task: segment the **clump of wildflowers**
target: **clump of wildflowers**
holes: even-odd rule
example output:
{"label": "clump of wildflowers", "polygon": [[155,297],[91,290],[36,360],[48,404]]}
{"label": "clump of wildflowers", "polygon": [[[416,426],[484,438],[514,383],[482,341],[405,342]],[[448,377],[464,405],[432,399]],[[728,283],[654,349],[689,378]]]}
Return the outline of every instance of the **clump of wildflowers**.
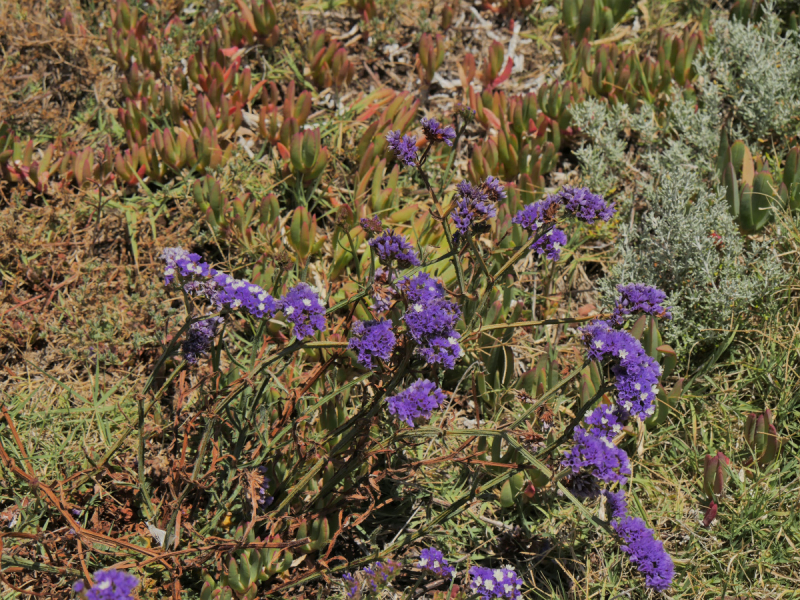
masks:
{"label": "clump of wildflowers", "polygon": [[73,586],[73,591],[77,594],[84,600],[132,600],[132,593],[139,584],[139,580],[134,576],[123,571],[118,571],[113,569],[93,573],[95,582],[94,586],[88,589],[83,581],[77,581]]}
{"label": "clump of wildflowers", "polygon": [[575,445],[572,449],[566,452],[562,464],[566,467],[570,467],[575,475],[587,470],[598,479],[607,482],[617,482],[624,484],[631,473],[629,458],[625,451],[613,444],[613,436],[622,430],[619,417],[614,408],[608,405],[602,405],[587,414],[585,421],[591,428],[580,426],[575,427],[573,438]]}
{"label": "clump of wildflowers", "polygon": [[357,352],[359,362],[369,369],[373,368],[373,359],[378,358],[384,361],[388,361],[396,344],[396,340],[391,321],[385,320],[381,321],[357,321],[352,328],[352,336],[349,340],[348,347]]}
{"label": "clump of wildflowers", "polygon": [[629,414],[633,414],[644,420],[655,412],[654,401],[658,391],[658,379],[661,373],[661,366],[651,357],[647,355],[639,341],[627,332],[614,329],[605,321],[597,321],[581,329],[589,358],[600,361],[607,357],[616,359],[612,371],[615,377],[614,385],[617,391],[619,404]]}
{"label": "clump of wildflowers", "polygon": [[314,334],[314,330],[324,331],[326,326],[324,315],[325,310],[316,291],[308,283],[300,282],[283,297],[278,304],[278,308],[294,326],[294,336],[299,340]]}
{"label": "clump of wildflowers", "polygon": [[423,132],[426,138],[430,143],[443,142],[448,146],[452,146],[457,133],[452,126],[443,127],[435,118],[422,118],[421,123],[423,128]]}
{"label": "clump of wildflowers", "polygon": [[181,248],[165,248],[159,257],[166,262],[164,271],[165,285],[168,286],[174,281],[176,274],[184,278],[199,277],[208,277],[211,270],[208,264],[204,262],[199,254],[191,253]]}
{"label": "clump of wildflowers", "polygon": [[257,470],[260,478],[259,486],[257,490],[257,502],[260,507],[265,508],[272,504],[274,500],[273,496],[268,495],[268,488],[271,482],[270,478],[266,475],[268,469],[264,466],[259,466]]}
{"label": "clump of wildflowers", "polygon": [[182,345],[182,349],[185,360],[190,364],[195,364],[203,356],[208,352],[212,344],[218,328],[225,320],[221,317],[209,317],[192,324]]}
{"label": "clump of wildflowers", "polygon": [[444,392],[432,381],[425,379],[419,379],[405,390],[394,396],[388,398],[389,412],[413,427],[416,419],[429,419],[434,409],[438,408],[446,399]]}
{"label": "clump of wildflowers", "polygon": [[527,205],[515,215],[511,221],[534,234],[538,233],[546,227],[551,227],[547,232],[532,243],[531,247],[539,254],[543,254],[552,260],[557,260],[560,255],[560,251],[567,241],[566,233],[555,226],[556,219],[559,209],[563,207],[566,212],[585,222],[592,223],[599,219],[608,221],[615,212],[614,203],[607,204],[603,198],[592,193],[586,188],[572,188],[567,186],[554,195],[550,195],[540,201]]}
{"label": "clump of wildflowers", "polygon": [[420,262],[416,253],[404,236],[394,234],[393,232],[387,230],[377,237],[370,240],[369,245],[377,254],[382,264],[388,267],[390,267],[394,261],[400,269],[412,266],[419,266]]}
{"label": "clump of wildflowers", "polygon": [[666,300],[666,295],[661,289],[643,284],[631,284],[629,285],[618,285],[617,289],[620,295],[616,302],[613,314],[610,320],[616,325],[621,325],[624,321],[625,317],[633,313],[639,312],[655,316],[659,318],[671,319],[672,315],[667,307],[663,304]]}
{"label": "clump of wildflowers", "polygon": [[594,194],[587,188],[573,188],[570,186],[566,186],[558,192],[558,196],[563,204],[565,211],[571,214],[578,219],[588,223],[592,223],[599,219],[607,221],[612,217],[615,212],[615,203],[607,204],[601,196]]}
{"label": "clump of wildflowers", "polygon": [[224,273],[212,271],[212,281],[216,284],[216,288],[210,292],[210,298],[215,305],[221,308],[228,308],[232,310],[243,309],[258,318],[271,318],[278,309],[278,303],[272,296],[259,286],[243,279],[237,279]]}
{"label": "clump of wildflowers", "polygon": [[432,547],[421,551],[417,567],[424,571],[446,580],[452,578],[454,573],[454,569],[443,556],[442,551]]}
{"label": "clump of wildflowers", "polygon": [[450,337],[461,314],[459,306],[442,298],[437,298],[424,303],[415,303],[410,306],[404,316],[410,334],[417,343],[422,344],[435,337]]}
{"label": "clump of wildflowers", "polygon": [[440,364],[447,369],[454,369],[456,361],[463,355],[463,350],[458,341],[461,335],[452,329],[446,337],[440,336],[428,338],[424,344],[417,348],[418,353],[430,364]]}
{"label": "clump of wildflowers", "polygon": [[655,539],[655,535],[641,518],[629,516],[627,504],[623,491],[615,492],[604,491],[607,500],[610,516],[610,523],[612,528],[622,541],[621,549],[629,555],[630,560],[645,577],[645,585],[657,591],[664,591],[671,585],[674,575],[674,565],[670,556],[663,548],[663,542]]}
{"label": "clump of wildflowers", "polygon": [[439,298],[444,298],[445,294],[445,289],[441,282],[425,272],[421,271],[412,277],[405,277],[398,282],[398,288],[405,293],[406,297],[411,304],[423,304]]}
{"label": "clump of wildflowers", "polygon": [[465,235],[474,224],[478,224],[496,216],[497,212],[496,200],[506,198],[506,193],[500,181],[490,175],[480,186],[475,186],[465,180],[456,186],[459,196],[456,206],[451,215],[454,224],[461,235]]}
{"label": "clump of wildflowers", "polygon": [[399,130],[391,131],[385,136],[389,147],[395,155],[398,160],[407,166],[413,166],[417,165],[418,161],[416,141],[415,137],[407,135],[402,135]]}
{"label": "clump of wildflowers", "polygon": [[361,570],[359,579],[352,573],[345,573],[342,577],[342,583],[345,589],[345,594],[347,598],[358,600],[365,593],[377,593],[388,585],[399,573],[401,569],[400,563],[391,559],[389,559],[384,562],[379,561]]}
{"label": "clump of wildflowers", "polygon": [[521,597],[522,580],[512,567],[504,567],[500,569],[493,569],[485,567],[473,566],[469,572],[472,579],[470,586],[473,592],[480,595],[484,600],[505,599],[513,600]]}
{"label": "clump of wildflowers", "polygon": [[559,259],[561,250],[567,243],[567,237],[564,231],[558,228],[554,227],[547,231],[545,235],[541,236],[532,243],[531,248],[540,255],[544,254],[549,259],[555,261]]}

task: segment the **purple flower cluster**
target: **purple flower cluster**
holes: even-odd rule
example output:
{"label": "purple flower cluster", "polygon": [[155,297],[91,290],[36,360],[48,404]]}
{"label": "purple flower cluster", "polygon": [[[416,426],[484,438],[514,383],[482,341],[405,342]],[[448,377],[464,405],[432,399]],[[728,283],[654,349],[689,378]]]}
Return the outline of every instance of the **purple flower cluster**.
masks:
{"label": "purple flower cluster", "polygon": [[654,359],[647,355],[640,342],[629,333],[613,329],[607,321],[596,321],[582,329],[583,337],[589,357],[594,360],[600,361],[609,356],[615,359],[615,363],[611,370],[615,377],[614,385],[617,391],[619,405],[625,410],[626,414],[633,414],[644,420],[655,412],[654,401],[658,391],[658,379],[661,373],[661,367]]}
{"label": "purple flower cluster", "polygon": [[182,278],[200,277],[208,277],[211,270],[208,264],[204,262],[199,254],[191,253],[181,248],[165,248],[160,257],[166,263],[164,272],[165,282],[167,286],[171,284],[178,273]]}
{"label": "purple flower cluster", "polygon": [[268,469],[264,466],[260,466],[257,470],[259,475],[262,477],[257,492],[258,493],[257,502],[260,507],[265,508],[269,506],[273,503],[274,499],[272,496],[268,495],[268,488],[271,482],[270,478],[266,475]]}
{"label": "purple flower cluster", "polygon": [[589,413],[585,419],[586,424],[591,425],[590,430],[581,426],[576,427],[573,437],[575,445],[571,450],[566,452],[562,464],[566,467],[571,468],[574,474],[578,474],[588,469],[596,478],[606,482],[619,482],[623,485],[631,473],[629,458],[625,452],[613,443],[613,438],[615,434],[620,432],[622,427],[620,418],[614,408],[608,405],[602,405]]}
{"label": "purple flower cluster", "polygon": [[607,205],[603,198],[592,193],[586,188],[572,188],[567,186],[554,195],[549,195],[544,199],[526,206],[515,215],[511,222],[519,225],[532,233],[537,233],[546,226],[552,226],[545,235],[534,241],[530,247],[540,255],[544,254],[548,259],[555,260],[559,258],[561,249],[567,242],[566,233],[553,225],[555,221],[559,208],[563,207],[566,212],[585,222],[592,223],[599,218],[605,221],[609,220],[615,211],[613,203]]}
{"label": "purple flower cluster", "polygon": [[422,271],[411,277],[404,277],[398,283],[398,288],[405,293],[406,297],[411,304],[425,304],[435,299],[444,298],[445,294],[445,289],[441,282],[424,271]]}
{"label": "purple flower cluster", "polygon": [[567,244],[567,237],[564,231],[558,228],[553,227],[533,242],[530,247],[540,255],[544,254],[549,260],[557,261],[560,256],[561,248]]}
{"label": "purple flower cluster", "polygon": [[442,551],[432,547],[421,551],[419,560],[417,567],[436,576],[446,580],[452,578],[454,573],[454,568],[450,566],[448,562],[443,556]]}
{"label": "purple flower cluster", "polygon": [[324,331],[326,326],[324,315],[325,310],[316,291],[308,283],[300,282],[285,295],[278,303],[278,308],[294,326],[294,336],[299,340],[314,334],[314,330]]}
{"label": "purple flower cluster", "polygon": [[383,562],[377,562],[361,570],[361,582],[356,578],[354,574],[346,573],[342,576],[342,582],[344,586],[346,597],[352,599],[357,599],[362,597],[363,593],[376,593],[387,586],[391,581],[395,577],[399,574],[401,567],[399,562],[390,559]]}
{"label": "purple flower cluster", "polygon": [[237,279],[229,275],[212,270],[212,281],[217,285],[209,296],[213,303],[220,308],[228,308],[232,310],[243,309],[258,318],[269,318],[273,316],[277,309],[278,304],[274,298],[259,286],[244,279]]}
{"label": "purple flower cluster", "polygon": [[208,352],[212,344],[218,328],[225,320],[221,317],[209,317],[191,325],[182,346],[182,350],[185,360],[190,364],[196,364],[198,360]]}
{"label": "purple flower cluster", "polygon": [[484,600],[505,599],[513,600],[521,597],[522,580],[510,566],[499,569],[493,569],[485,567],[473,566],[469,572],[472,578],[471,585],[472,592],[480,595]]}
{"label": "purple flower cluster", "polygon": [[435,118],[422,118],[421,122],[426,139],[431,143],[439,142],[443,141],[448,146],[452,146],[457,133],[452,126],[443,127]]}
{"label": "purple flower cluster", "polygon": [[418,345],[417,351],[429,364],[440,364],[449,369],[453,369],[457,360],[461,357],[463,351],[458,342],[460,335],[454,328],[461,314],[459,306],[444,299],[445,289],[441,284],[427,273],[421,272],[410,278],[403,278],[398,285],[399,289],[405,293],[409,305],[404,318],[411,336]]}
{"label": "purple flower cluster", "polygon": [[606,491],[604,493],[607,500],[610,516],[610,523],[612,528],[622,541],[621,549],[629,555],[630,560],[645,577],[645,584],[654,590],[663,591],[669,588],[674,577],[674,565],[670,556],[663,548],[663,542],[655,539],[654,531],[650,530],[642,519],[629,516],[627,504],[623,490],[615,493]]}
{"label": "purple flower cluster", "polygon": [[402,135],[400,130],[391,131],[385,136],[389,147],[395,155],[398,160],[407,166],[415,166],[418,162],[416,141],[415,137],[407,135]]}
{"label": "purple flower cluster", "polygon": [[393,414],[413,428],[415,419],[423,418],[428,419],[434,410],[440,406],[446,399],[445,395],[434,382],[426,379],[419,379],[402,392],[387,399],[390,414]]}
{"label": "purple flower cluster", "polygon": [[357,321],[352,328],[352,335],[347,346],[358,353],[358,361],[368,368],[373,369],[373,359],[378,358],[384,361],[388,361],[396,344],[396,340],[391,321],[385,320],[381,321]]}
{"label": "purple flower cluster", "polygon": [[420,266],[419,258],[413,248],[404,236],[394,234],[391,230],[386,230],[379,236],[369,241],[369,245],[377,254],[382,264],[389,267],[395,260],[399,268],[406,268],[412,266]]}
{"label": "purple flower cluster", "polygon": [[461,117],[465,123],[470,123],[474,120],[476,116],[476,112],[474,109],[459,102],[455,108],[455,112],[456,116]]}
{"label": "purple flower cluster", "polygon": [[573,215],[578,219],[588,223],[592,223],[599,219],[607,221],[612,217],[615,212],[615,203],[607,204],[605,200],[600,196],[592,193],[588,188],[573,188],[570,186],[566,186],[558,192],[558,196],[562,201],[565,211]]}
{"label": "purple flower cluster", "polygon": [[456,185],[460,200],[456,200],[456,207],[450,215],[460,235],[465,235],[474,224],[479,223],[496,216],[497,209],[495,204],[497,200],[506,198],[506,193],[501,182],[490,175],[480,186],[474,186],[466,180]]}
{"label": "purple flower cluster", "polygon": [[404,316],[410,335],[418,345],[418,352],[429,364],[441,364],[448,369],[453,369],[457,360],[461,357],[463,351],[458,342],[460,336],[455,329],[456,324],[461,314],[459,307],[455,304],[443,298],[434,298],[425,303],[419,302],[410,305]]}
{"label": "purple flower cluster", "polygon": [[109,569],[104,571],[94,573],[95,584],[91,589],[87,589],[84,581],[77,581],[73,586],[73,591],[78,594],[85,600],[132,600],[132,593],[139,584],[139,580],[134,576],[123,571],[118,571],[114,569]]}
{"label": "purple flower cluster", "polygon": [[627,315],[639,312],[655,316],[659,318],[671,319],[672,317],[668,307],[663,306],[667,296],[663,291],[657,288],[643,284],[631,284],[629,285],[618,285],[617,289],[620,295],[616,302],[614,311],[611,320],[615,325],[621,325]]}

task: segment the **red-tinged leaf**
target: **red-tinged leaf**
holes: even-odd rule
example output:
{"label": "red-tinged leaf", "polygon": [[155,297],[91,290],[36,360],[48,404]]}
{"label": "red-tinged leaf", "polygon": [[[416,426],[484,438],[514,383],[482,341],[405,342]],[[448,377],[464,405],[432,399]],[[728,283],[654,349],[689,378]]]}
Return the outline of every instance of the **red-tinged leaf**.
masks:
{"label": "red-tinged leaf", "polygon": [[276,145],[278,151],[281,158],[285,160],[289,158],[290,157],[290,153],[288,149],[280,142],[279,141]]}
{"label": "red-tinged leaf", "polygon": [[231,46],[233,47],[221,49],[223,50],[220,51],[224,54],[223,55],[229,58],[233,57],[238,51],[240,49],[236,46]]}
{"label": "red-tinged leaf", "polygon": [[509,78],[511,74],[513,66],[513,58],[509,57],[505,67],[503,70],[492,83],[490,87],[492,88],[496,87],[501,84]]}
{"label": "red-tinged leaf", "polygon": [[492,111],[485,107],[483,108],[484,115],[488,122],[491,127],[499,131],[502,127],[501,121],[496,117]]}
{"label": "red-tinged leaf", "polygon": [[710,506],[704,518],[703,523],[704,527],[709,527],[712,522],[716,517],[718,512],[718,505],[712,501]]}

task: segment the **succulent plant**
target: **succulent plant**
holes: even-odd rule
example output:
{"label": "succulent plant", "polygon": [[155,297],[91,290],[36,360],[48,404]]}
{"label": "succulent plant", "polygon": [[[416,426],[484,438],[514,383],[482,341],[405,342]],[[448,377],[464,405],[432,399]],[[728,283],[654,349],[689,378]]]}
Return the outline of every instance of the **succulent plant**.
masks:
{"label": "succulent plant", "polygon": [[780,443],[777,431],[772,421],[771,411],[767,408],[763,413],[759,414],[752,413],[748,415],[744,428],[745,441],[751,453],[747,460],[754,461],[759,467],[764,467],[775,461],[780,451]]}
{"label": "succulent plant", "polygon": [[715,503],[724,493],[726,483],[728,475],[725,467],[730,464],[730,459],[720,451],[715,455],[706,455],[704,460],[703,481],[703,490],[705,494],[710,501]]}
{"label": "succulent plant", "polygon": [[[244,600],[254,600],[258,594],[258,584],[277,574],[284,572],[290,567],[293,557],[291,552],[276,548],[245,548],[233,552],[227,564],[227,572],[216,578],[205,572],[203,577],[205,581],[199,597],[203,600],[225,600],[233,598]],[[234,536],[244,544],[258,544],[262,540],[251,529],[245,539],[243,529],[240,525]],[[271,536],[268,541],[275,542],[281,541],[279,536]]]}
{"label": "succulent plant", "polygon": [[420,79],[425,87],[430,85],[436,72],[440,67],[443,62],[446,52],[444,37],[442,34],[438,34],[434,37],[427,33],[423,33],[420,39],[418,52],[416,61],[418,74]]}
{"label": "succulent plant", "polygon": [[314,85],[319,89],[330,87],[337,91],[341,90],[351,82],[355,73],[355,65],[348,60],[346,48],[337,40],[328,40],[328,36],[324,30],[317,30],[310,36],[306,51],[306,58]]}
{"label": "succulent plant", "polygon": [[585,39],[592,41],[607,35],[616,24],[621,22],[633,4],[633,0],[562,0],[562,23],[576,39]]}

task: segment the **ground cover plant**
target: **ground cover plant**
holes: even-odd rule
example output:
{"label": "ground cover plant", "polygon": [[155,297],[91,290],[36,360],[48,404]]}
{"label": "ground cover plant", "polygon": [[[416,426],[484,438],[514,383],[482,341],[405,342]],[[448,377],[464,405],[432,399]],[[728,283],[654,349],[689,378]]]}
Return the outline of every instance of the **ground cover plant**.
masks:
{"label": "ground cover plant", "polygon": [[21,0],[0,6],[0,233],[0,563],[1,597],[230,599],[279,598],[793,598],[800,578],[797,447],[800,355],[798,15],[791,3],[556,0],[394,2],[390,0],[165,2]]}

